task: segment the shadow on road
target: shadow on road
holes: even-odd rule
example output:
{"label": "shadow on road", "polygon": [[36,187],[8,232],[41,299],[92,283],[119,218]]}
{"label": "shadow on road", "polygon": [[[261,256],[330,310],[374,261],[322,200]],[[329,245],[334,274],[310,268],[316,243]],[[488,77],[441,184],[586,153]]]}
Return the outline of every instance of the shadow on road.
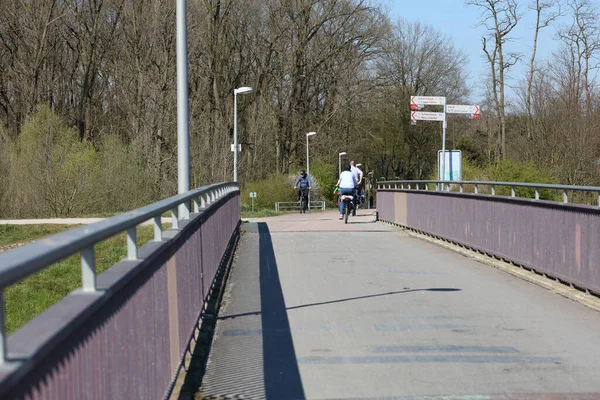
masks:
{"label": "shadow on road", "polygon": [[[403,290],[369,295],[360,296],[313,303],[306,304],[295,306],[287,307],[286,310],[298,309],[323,305],[332,304],[350,301],[372,298],[393,295],[424,291],[435,292],[456,292],[462,290],[458,288],[438,288],[416,289],[407,288]],[[261,311],[257,311],[251,312],[230,315],[217,318],[223,320],[231,319],[245,316],[260,315]]]}
{"label": "shadow on road", "polygon": [[291,335],[290,326],[282,290],[270,233],[266,223],[258,223],[258,230],[260,237],[259,241],[260,275],[261,321],[262,332],[264,381],[266,398],[271,399],[292,399],[305,398],[296,356]]}

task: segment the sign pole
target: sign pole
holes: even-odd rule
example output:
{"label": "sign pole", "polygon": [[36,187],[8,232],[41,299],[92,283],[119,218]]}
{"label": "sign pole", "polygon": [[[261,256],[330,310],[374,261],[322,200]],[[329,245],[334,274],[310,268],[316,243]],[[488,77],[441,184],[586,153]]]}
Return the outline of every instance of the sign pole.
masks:
{"label": "sign pole", "polygon": [[[447,127],[446,110],[446,103],[444,100],[443,110],[444,118],[442,124],[442,169],[441,167],[442,175],[441,180],[444,181],[445,179],[445,154],[446,132]],[[443,192],[444,188],[444,183],[442,183],[441,187]]]}

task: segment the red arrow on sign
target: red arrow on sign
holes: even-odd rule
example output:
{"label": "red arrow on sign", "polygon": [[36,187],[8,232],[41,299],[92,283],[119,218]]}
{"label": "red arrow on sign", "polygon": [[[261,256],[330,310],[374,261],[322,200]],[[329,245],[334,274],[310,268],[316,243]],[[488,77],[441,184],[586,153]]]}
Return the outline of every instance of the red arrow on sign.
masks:
{"label": "red arrow on sign", "polygon": [[418,104],[411,103],[410,106],[410,110],[412,111],[419,110],[420,108]]}
{"label": "red arrow on sign", "polygon": [[480,111],[479,106],[476,106],[476,110],[475,115],[479,115],[480,113]]}

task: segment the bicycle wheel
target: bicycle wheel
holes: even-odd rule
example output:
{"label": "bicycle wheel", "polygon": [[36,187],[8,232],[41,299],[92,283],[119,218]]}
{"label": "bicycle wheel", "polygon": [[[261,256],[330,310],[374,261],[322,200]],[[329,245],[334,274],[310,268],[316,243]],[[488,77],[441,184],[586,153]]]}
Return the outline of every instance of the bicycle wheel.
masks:
{"label": "bicycle wheel", "polygon": [[346,225],[348,222],[349,212],[349,203],[346,203],[345,208],[344,219]]}
{"label": "bicycle wheel", "polygon": [[304,208],[303,200],[304,201],[303,196],[302,195],[300,198],[300,212],[302,215]]}

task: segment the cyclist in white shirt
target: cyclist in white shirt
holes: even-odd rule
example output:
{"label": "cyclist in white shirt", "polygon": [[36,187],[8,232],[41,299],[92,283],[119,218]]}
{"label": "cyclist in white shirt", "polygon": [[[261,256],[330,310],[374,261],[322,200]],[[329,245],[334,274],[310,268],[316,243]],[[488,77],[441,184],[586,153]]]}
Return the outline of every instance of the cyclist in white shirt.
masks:
{"label": "cyclist in white shirt", "polygon": [[357,190],[357,204],[360,197],[361,199],[362,194],[363,172],[359,168],[355,166],[355,162],[353,159],[350,163],[351,167],[351,171],[355,177],[357,182],[356,188]]}
{"label": "cyclist in white shirt", "polygon": [[[348,164],[344,166],[344,171],[341,172],[339,179],[335,187],[340,187],[340,191],[339,195],[350,195],[354,196],[354,191],[356,187],[357,183],[356,177],[354,175],[351,171],[351,166]],[[339,219],[343,219],[344,209],[346,202],[340,201],[339,207],[340,213]]]}

